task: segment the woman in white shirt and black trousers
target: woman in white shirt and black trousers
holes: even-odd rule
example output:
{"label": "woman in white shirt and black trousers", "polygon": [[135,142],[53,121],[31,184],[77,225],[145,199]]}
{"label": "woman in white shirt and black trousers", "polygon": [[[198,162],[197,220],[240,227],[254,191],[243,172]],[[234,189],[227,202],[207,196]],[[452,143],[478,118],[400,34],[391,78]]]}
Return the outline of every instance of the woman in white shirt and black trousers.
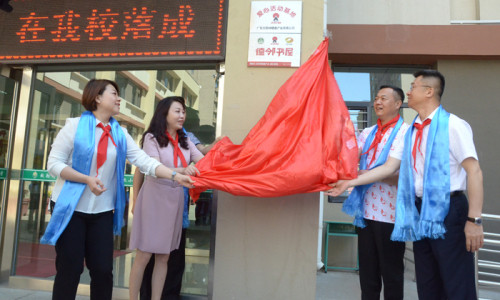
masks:
{"label": "woman in white shirt and black trousers", "polygon": [[193,181],[187,176],[176,173],[142,151],[128,133],[112,116],[119,114],[120,110],[119,89],[115,82],[108,80],[89,80],[83,92],[82,103],[87,110],[79,118],[69,118],[55,139],[48,160],[48,172],[58,177],[52,195],[52,200],[55,204],[51,219],[40,243],[55,245],[56,251],[56,268],[57,272],[54,282],[52,299],[57,300],[75,299],[78,285],[85,261],[91,277],[90,290],[92,300],[101,299],[111,300],[112,296],[113,282],[113,237],[121,233],[125,205],[124,174],[125,160],[139,167],[141,171],[149,175],[174,180],[187,187],[192,187]]}

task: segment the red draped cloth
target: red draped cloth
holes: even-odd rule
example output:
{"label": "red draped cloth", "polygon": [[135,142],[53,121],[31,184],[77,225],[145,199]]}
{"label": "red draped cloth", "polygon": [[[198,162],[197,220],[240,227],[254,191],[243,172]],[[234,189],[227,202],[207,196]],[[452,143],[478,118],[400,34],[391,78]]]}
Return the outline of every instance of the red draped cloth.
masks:
{"label": "red draped cloth", "polygon": [[277,197],[295,194],[322,191],[330,188],[327,184],[342,179],[352,179],[357,177],[358,149],[353,125],[335,79],[328,62],[328,39],[325,39],[311,56],[280,88],[270,104],[265,114],[249,133],[241,145],[235,145],[226,137],[219,141],[207,155],[195,165],[201,174],[193,178],[195,187],[189,191],[195,201],[205,189],[216,189],[240,196],[269,197]]}

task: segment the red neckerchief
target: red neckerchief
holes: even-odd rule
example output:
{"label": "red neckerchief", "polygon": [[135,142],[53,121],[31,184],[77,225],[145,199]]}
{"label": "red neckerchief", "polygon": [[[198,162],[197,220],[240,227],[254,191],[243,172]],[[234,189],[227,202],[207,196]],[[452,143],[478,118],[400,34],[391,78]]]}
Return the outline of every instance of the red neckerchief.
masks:
{"label": "red neckerchief", "polygon": [[414,127],[417,129],[416,133],[415,140],[412,152],[412,155],[414,163],[414,168],[417,173],[418,173],[416,169],[416,157],[417,147],[419,152],[423,155],[421,148],[422,137],[423,133],[423,129],[431,123],[431,119],[426,119],[422,124],[416,123],[414,123]]}
{"label": "red neckerchief", "polygon": [[364,155],[370,152],[370,150],[374,149],[373,155],[370,162],[366,166],[370,166],[375,160],[376,153],[378,145],[381,141],[383,136],[389,128],[391,128],[395,127],[395,126],[398,121],[400,117],[398,114],[397,116],[384,125],[382,127],[381,122],[380,118],[377,121],[378,130],[377,131],[375,137],[372,142],[372,143],[367,151],[360,155]]}
{"label": "red neckerchief", "polygon": [[103,132],[98,143],[98,148],[96,160],[96,166],[97,164],[96,171],[96,176],[98,175],[99,169],[104,163],[106,161],[107,157],[108,138],[110,138],[115,147],[116,147],[116,145],[110,132],[112,130],[111,129],[110,125],[105,126],[101,123],[100,123],[96,126],[99,127],[103,130]]}
{"label": "red neckerchief", "polygon": [[186,168],[188,165],[184,157],[178,144],[178,133],[176,136],[175,142],[173,139],[168,132],[168,131],[165,132],[172,145],[174,149],[173,153],[173,157],[174,167],[176,168],[178,164],[178,162],[177,158],[179,157],[181,161],[183,167]]}

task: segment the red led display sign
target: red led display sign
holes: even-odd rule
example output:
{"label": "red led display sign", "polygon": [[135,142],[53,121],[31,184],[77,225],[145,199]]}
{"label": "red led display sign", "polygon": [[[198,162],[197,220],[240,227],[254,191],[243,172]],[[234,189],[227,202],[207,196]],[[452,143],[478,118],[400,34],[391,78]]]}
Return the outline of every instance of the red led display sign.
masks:
{"label": "red led display sign", "polygon": [[204,60],[223,60],[224,56],[225,27],[227,0],[115,0],[111,1],[93,0],[10,0],[13,12],[0,11],[0,63],[53,63],[76,62],[175,60],[183,59]]}

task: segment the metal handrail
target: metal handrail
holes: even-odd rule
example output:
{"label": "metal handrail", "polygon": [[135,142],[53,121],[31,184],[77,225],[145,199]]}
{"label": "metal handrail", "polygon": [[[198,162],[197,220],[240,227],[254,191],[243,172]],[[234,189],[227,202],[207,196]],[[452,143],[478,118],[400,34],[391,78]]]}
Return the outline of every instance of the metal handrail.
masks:
{"label": "metal handrail", "polygon": [[[479,292],[478,288],[479,284],[483,285],[496,286],[500,286],[500,279],[495,281],[487,280],[479,280],[479,275],[489,276],[491,278],[495,279],[500,278],[500,273],[493,273],[489,272],[479,271],[479,267],[495,271],[500,270],[500,259],[496,261],[478,260],[479,252],[484,252],[496,254],[500,254],[500,250],[491,249],[487,248],[482,248],[474,253],[475,267],[476,288],[477,292]],[[500,246],[500,234],[498,233],[484,232],[484,236],[489,238],[484,238],[484,245],[495,246]],[[482,214],[482,218],[485,220],[500,221],[500,215],[486,214]]]}
{"label": "metal handrail", "polygon": [[500,270],[500,264],[496,264],[495,262],[487,261],[479,261],[478,264],[478,266],[487,268],[492,269],[496,269]]}
{"label": "metal handrail", "polygon": [[484,214],[483,212],[482,217],[484,219],[493,219],[500,220],[500,215],[488,214]]}
{"label": "metal handrail", "polygon": [[496,253],[500,253],[500,250],[496,250],[484,248],[480,248],[479,251],[484,252]]}
{"label": "metal handrail", "polygon": [[479,274],[486,275],[494,277],[500,277],[500,274],[487,272],[479,272]]}
{"label": "metal handrail", "polygon": [[492,233],[485,232],[484,234],[485,238],[487,236],[495,237],[499,237],[500,239],[500,234]]}
{"label": "metal handrail", "polygon": [[491,281],[481,280],[480,282],[485,285],[489,285],[500,286],[500,282]]}
{"label": "metal handrail", "polygon": [[486,244],[495,245],[500,245],[500,240],[494,240],[488,239],[484,239],[484,243]]}

